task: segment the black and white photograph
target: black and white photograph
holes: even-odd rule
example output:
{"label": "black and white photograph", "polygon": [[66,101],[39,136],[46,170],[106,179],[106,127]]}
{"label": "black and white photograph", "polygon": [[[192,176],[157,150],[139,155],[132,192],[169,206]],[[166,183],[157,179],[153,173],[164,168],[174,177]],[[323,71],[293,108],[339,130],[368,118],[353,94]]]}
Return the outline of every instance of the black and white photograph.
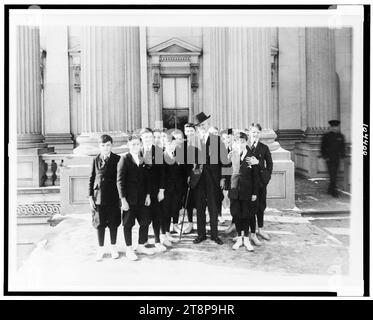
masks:
{"label": "black and white photograph", "polygon": [[363,296],[363,218],[365,213],[363,209],[363,157],[367,152],[362,139],[368,128],[363,119],[363,6],[334,6],[327,10],[303,10],[197,9],[96,8],[84,9],[48,9],[35,5],[28,9],[9,9],[9,106],[9,164],[8,257],[8,292],[114,292],[123,294],[141,292],[187,293],[327,292],[342,296]]}

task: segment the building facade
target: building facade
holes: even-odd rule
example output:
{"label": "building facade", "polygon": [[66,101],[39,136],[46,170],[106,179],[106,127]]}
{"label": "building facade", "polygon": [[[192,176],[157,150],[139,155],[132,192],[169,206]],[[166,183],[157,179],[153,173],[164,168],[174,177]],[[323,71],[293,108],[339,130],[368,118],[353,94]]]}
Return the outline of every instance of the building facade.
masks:
{"label": "building facade", "polygon": [[[97,136],[103,133],[113,135],[117,153],[123,152],[127,132],[143,127],[162,128],[181,128],[185,122],[193,121],[193,115],[202,111],[211,116],[211,123],[219,128],[246,128],[253,122],[260,122],[263,128],[262,140],[269,145],[275,163],[274,174],[269,186],[269,206],[287,208],[294,207],[294,172],[310,178],[327,177],[327,171],[323,160],[319,158],[320,137],[327,128],[329,119],[341,120],[341,131],[350,143],[351,96],[352,30],[348,28],[273,28],[157,27],[55,26],[41,27],[19,26],[17,30],[17,43],[18,181],[19,186],[39,187],[45,183],[60,184],[63,211],[74,212],[86,207],[86,183],[89,158],[97,152]],[[349,162],[348,157],[341,167],[342,187],[349,189]]]}

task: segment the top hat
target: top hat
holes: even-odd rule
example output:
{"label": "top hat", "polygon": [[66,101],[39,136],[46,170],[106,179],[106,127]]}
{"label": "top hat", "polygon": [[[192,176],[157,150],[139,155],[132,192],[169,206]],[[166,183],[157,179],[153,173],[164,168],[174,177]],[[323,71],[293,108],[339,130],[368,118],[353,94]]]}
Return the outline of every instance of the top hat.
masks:
{"label": "top hat", "polygon": [[206,116],[204,112],[202,112],[196,115],[195,116],[195,120],[198,122],[194,124],[197,126],[211,117],[211,115],[207,116]]}
{"label": "top hat", "polygon": [[340,125],[340,121],[338,120],[330,120],[328,123],[331,125],[329,126],[336,127],[334,126],[339,126]]}

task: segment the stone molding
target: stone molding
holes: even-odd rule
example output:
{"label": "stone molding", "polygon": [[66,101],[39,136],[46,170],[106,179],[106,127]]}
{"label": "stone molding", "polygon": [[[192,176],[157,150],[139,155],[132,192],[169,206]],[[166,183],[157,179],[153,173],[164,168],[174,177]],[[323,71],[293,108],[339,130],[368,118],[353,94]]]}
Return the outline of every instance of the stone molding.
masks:
{"label": "stone molding", "polygon": [[61,212],[61,204],[59,203],[34,203],[30,204],[21,204],[17,206],[17,217],[38,216],[52,216],[56,214],[60,214]]}

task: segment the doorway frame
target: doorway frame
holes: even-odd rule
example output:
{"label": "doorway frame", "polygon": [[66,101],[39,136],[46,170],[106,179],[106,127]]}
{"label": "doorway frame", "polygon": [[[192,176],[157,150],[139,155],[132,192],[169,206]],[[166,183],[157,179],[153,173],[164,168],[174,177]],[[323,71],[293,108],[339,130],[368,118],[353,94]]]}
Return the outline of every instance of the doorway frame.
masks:
{"label": "doorway frame", "polygon": [[202,53],[202,49],[178,38],[172,38],[147,50],[150,58],[150,89],[153,93],[153,105],[150,106],[155,109],[155,122],[157,128],[161,122],[163,127],[162,115],[163,105],[163,97],[162,78],[167,77],[188,77],[189,85],[189,97],[190,101],[189,110],[189,122],[191,122],[193,117],[194,111],[198,109],[198,96],[200,65],[199,59]]}

